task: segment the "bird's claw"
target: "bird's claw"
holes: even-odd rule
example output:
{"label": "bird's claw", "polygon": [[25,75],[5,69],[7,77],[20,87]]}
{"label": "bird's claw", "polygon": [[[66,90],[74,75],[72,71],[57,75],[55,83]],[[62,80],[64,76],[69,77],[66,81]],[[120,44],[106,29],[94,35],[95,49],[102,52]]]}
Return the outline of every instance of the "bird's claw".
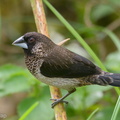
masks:
{"label": "bird's claw", "polygon": [[53,108],[59,103],[63,103],[68,104],[68,102],[61,99],[49,99],[54,101],[51,105],[52,109]]}

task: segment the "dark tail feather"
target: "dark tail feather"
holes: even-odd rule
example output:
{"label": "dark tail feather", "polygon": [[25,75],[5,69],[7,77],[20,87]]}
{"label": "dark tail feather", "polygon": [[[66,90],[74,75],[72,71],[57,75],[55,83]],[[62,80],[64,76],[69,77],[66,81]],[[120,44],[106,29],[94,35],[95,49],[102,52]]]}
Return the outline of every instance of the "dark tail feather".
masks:
{"label": "dark tail feather", "polygon": [[120,87],[120,74],[116,74],[112,73],[114,74],[110,73],[108,74],[103,75],[105,76],[99,76],[98,79],[100,82],[99,86],[100,85],[109,85],[113,86]]}
{"label": "dark tail feather", "polygon": [[111,74],[113,75],[109,75],[107,76],[113,79],[113,82],[111,83],[109,83],[109,85],[116,86],[116,87],[120,87],[120,74]]}

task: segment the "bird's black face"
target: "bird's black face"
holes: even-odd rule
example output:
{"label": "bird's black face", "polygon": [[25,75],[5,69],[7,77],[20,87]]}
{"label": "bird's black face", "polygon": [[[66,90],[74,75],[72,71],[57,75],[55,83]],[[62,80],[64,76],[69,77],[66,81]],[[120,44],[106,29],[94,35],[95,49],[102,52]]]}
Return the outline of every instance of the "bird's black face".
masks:
{"label": "bird's black face", "polygon": [[32,55],[32,50],[34,46],[35,46],[37,42],[41,42],[40,41],[39,33],[34,32],[31,32],[27,33],[19,38],[15,41],[14,40],[13,45],[15,45],[23,48],[25,52],[26,53],[30,55]]}
{"label": "bird's black face", "polygon": [[13,46],[14,45],[24,48],[22,49],[32,49],[32,48],[36,43],[36,41],[41,41],[37,39],[39,39],[39,34],[35,32],[30,32],[28,33],[27,33],[19,38],[13,42]]}
{"label": "bird's black face", "polygon": [[31,54],[31,51],[37,42],[40,42],[40,40],[38,40],[39,36],[36,36],[35,33],[26,33],[23,37],[25,43],[27,46],[27,50],[26,48],[22,48],[26,51],[29,51]]}
{"label": "bird's black face", "polygon": [[23,48],[25,52],[25,54],[30,55],[37,54],[41,54],[41,52],[45,51],[52,47],[53,45],[53,43],[49,38],[42,34],[35,32],[29,32],[25,34],[19,38],[15,41],[14,40],[13,45],[18,46]]}

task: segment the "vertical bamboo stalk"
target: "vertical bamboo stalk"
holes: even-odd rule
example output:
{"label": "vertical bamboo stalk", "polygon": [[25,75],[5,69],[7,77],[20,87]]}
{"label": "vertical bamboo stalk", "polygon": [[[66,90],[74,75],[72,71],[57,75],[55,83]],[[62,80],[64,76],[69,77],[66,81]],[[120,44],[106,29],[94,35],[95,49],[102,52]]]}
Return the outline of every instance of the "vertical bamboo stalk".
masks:
{"label": "vertical bamboo stalk", "polygon": [[[32,7],[35,20],[36,25],[37,27],[37,31],[49,37],[47,26],[46,18],[45,15],[43,5],[42,0],[29,0],[31,1],[31,5]],[[54,108],[55,114],[55,116],[56,120],[67,120],[66,112],[62,103],[57,104]],[[61,93],[59,89],[55,87],[51,86],[50,85],[50,89],[51,95],[53,99],[57,99],[61,97]]]}

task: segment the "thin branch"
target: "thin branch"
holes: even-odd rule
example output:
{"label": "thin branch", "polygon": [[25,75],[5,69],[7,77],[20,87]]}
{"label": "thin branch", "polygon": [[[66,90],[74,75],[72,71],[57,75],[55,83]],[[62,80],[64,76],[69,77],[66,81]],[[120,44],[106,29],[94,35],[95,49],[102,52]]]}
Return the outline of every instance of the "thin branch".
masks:
{"label": "thin branch", "polygon": [[68,38],[58,43],[59,47],[60,46],[64,44],[70,40],[70,38]]}
{"label": "thin branch", "polygon": [[[30,0],[31,2],[32,7],[34,15],[35,21],[37,28],[38,32],[39,32],[49,37],[47,26],[46,19],[43,6],[42,0]],[[57,104],[54,108],[55,112],[55,116],[56,120],[67,120],[66,112],[64,108],[63,103],[61,103]],[[57,99],[61,98],[61,93],[59,89],[55,87],[51,86],[50,87],[51,95],[53,99]]]}

